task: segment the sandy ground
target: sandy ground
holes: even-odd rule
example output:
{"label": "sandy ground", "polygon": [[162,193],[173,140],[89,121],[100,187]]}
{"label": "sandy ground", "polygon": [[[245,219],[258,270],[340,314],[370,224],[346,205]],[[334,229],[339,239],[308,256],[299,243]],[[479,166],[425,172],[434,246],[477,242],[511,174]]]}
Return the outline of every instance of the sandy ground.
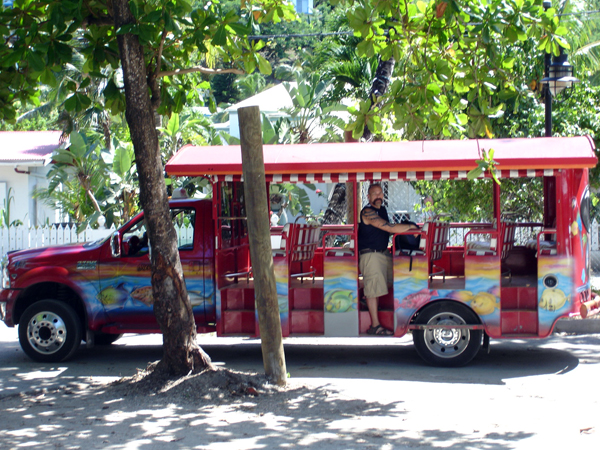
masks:
{"label": "sandy ground", "polygon": [[[315,345],[293,342],[285,344],[291,377],[287,388],[283,390],[264,384],[262,375],[233,377],[228,372],[190,377],[178,383],[172,383],[166,392],[143,393],[124,382],[114,383],[119,377],[77,376],[54,384],[0,393],[0,449],[47,447],[63,449],[300,449],[407,449],[411,448],[490,449],[600,449],[600,393],[595,385],[600,374],[599,335],[577,336],[562,335],[543,341],[493,343],[491,355],[480,355],[469,367],[457,369],[432,368],[421,364],[407,340],[384,343],[387,338],[369,338],[326,346],[317,341]],[[0,381],[5,388],[40,375],[39,367],[22,362],[17,349],[1,356]],[[257,342],[244,342],[233,355],[231,348],[208,344],[209,352],[229,359],[227,366],[234,366],[247,354],[257,354]],[[116,348],[121,357],[135,359],[139,343],[132,338],[133,344]],[[83,353],[76,362],[95,372],[93,357]]]}

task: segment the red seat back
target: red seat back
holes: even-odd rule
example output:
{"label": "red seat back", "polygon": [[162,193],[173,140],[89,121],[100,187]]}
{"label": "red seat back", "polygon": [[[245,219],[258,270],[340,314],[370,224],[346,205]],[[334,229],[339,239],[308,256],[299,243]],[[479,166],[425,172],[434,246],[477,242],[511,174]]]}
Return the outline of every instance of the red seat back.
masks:
{"label": "red seat back", "polygon": [[313,258],[319,243],[321,227],[317,225],[307,224],[292,224],[290,228],[289,247],[288,247],[290,262],[294,262],[311,261]]}
{"label": "red seat back", "polygon": [[508,255],[509,251],[513,249],[514,245],[516,228],[516,224],[513,222],[502,222],[501,225],[502,247],[501,248],[501,260],[505,260]]}
{"label": "red seat back", "polygon": [[426,251],[429,256],[429,260],[433,261],[441,259],[443,251],[445,250],[449,241],[449,223],[433,221],[435,222],[430,222],[427,232],[427,236]]}

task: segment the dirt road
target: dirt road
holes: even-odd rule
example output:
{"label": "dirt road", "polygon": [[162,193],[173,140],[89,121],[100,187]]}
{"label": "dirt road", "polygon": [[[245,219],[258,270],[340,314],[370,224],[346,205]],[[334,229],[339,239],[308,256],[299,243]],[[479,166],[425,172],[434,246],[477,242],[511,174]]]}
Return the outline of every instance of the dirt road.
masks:
{"label": "dirt road", "polygon": [[[490,354],[481,353],[467,368],[443,369],[425,366],[416,355],[409,338],[329,339],[287,339],[285,349],[291,388],[286,393],[241,396],[234,402],[219,402],[215,405],[193,404],[181,396],[153,396],[145,398],[125,396],[106,384],[122,376],[129,376],[161,356],[160,336],[129,336],[110,347],[79,351],[73,361],[49,366],[29,361],[19,349],[15,331],[0,325],[0,448],[8,449],[47,444],[66,449],[258,449],[262,448],[369,449],[443,448],[462,449],[600,449],[600,391],[595,387],[600,371],[600,335],[576,336],[556,335],[546,341],[493,341]],[[231,369],[262,371],[260,347],[257,340],[206,338],[200,343],[218,365]]]}

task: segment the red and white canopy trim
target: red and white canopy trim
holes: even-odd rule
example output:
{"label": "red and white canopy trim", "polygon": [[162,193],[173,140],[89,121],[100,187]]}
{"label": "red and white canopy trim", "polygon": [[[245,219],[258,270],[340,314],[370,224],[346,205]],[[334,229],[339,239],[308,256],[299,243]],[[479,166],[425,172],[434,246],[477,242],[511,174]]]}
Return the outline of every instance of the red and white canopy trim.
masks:
{"label": "red and white canopy trim", "polygon": [[[345,173],[337,174],[324,173],[294,174],[266,174],[266,181],[273,183],[282,183],[286,182],[293,183],[333,183],[377,181],[411,181],[424,180],[467,179],[467,171],[439,171],[433,172],[427,171],[425,172],[367,172],[352,174]],[[524,170],[497,170],[495,175],[499,178],[515,178],[553,176],[560,171],[560,169]],[[219,181],[243,181],[243,175],[215,175],[209,178],[214,182]],[[489,172],[479,178],[491,177]]]}
{"label": "red and white canopy trim", "polygon": [[[597,164],[594,143],[589,137],[574,137],[501,139],[491,140],[459,140],[313,144],[267,145],[263,146],[263,159],[266,176],[272,181],[313,182],[333,182],[379,180],[425,180],[466,178],[469,171],[476,168],[483,155],[483,150],[494,150],[493,157],[498,176],[505,177],[542,176],[554,173],[560,169],[592,168]],[[177,152],[166,165],[166,172],[173,176],[193,176],[216,177],[220,180],[243,175],[243,166],[240,146],[199,147],[186,145]]]}

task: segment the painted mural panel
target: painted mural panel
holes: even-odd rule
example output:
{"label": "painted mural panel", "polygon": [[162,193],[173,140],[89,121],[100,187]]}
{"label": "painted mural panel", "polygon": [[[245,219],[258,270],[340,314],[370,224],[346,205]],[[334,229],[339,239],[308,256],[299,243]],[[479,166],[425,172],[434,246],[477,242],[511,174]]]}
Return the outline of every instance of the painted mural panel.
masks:
{"label": "painted mural panel", "polygon": [[324,258],[324,335],[329,336],[358,336],[359,330],[358,299],[357,290],[357,278],[358,274],[356,261],[354,257],[349,256],[341,258]]}
{"label": "painted mural panel", "polygon": [[398,337],[404,334],[409,321],[416,311],[429,302],[439,299],[451,299],[464,303],[473,309],[493,332],[500,333],[500,302],[499,298],[500,280],[500,259],[496,256],[468,256],[465,265],[465,289],[429,289],[428,284],[428,262],[424,256],[413,256],[412,263],[408,257],[396,257],[394,261],[394,293],[396,328],[395,333]]}
{"label": "painted mural panel", "polygon": [[[289,270],[286,258],[274,258],[273,261],[277,295],[282,332],[284,336],[289,336],[289,295],[288,274]],[[258,324],[258,311],[256,311],[256,320]]]}
{"label": "painted mural panel", "polygon": [[572,280],[573,267],[572,258],[559,256],[549,256],[539,255],[538,260],[538,300],[539,332],[540,336],[545,336],[549,334],[552,326],[556,319],[569,313],[572,309],[573,279]]}

